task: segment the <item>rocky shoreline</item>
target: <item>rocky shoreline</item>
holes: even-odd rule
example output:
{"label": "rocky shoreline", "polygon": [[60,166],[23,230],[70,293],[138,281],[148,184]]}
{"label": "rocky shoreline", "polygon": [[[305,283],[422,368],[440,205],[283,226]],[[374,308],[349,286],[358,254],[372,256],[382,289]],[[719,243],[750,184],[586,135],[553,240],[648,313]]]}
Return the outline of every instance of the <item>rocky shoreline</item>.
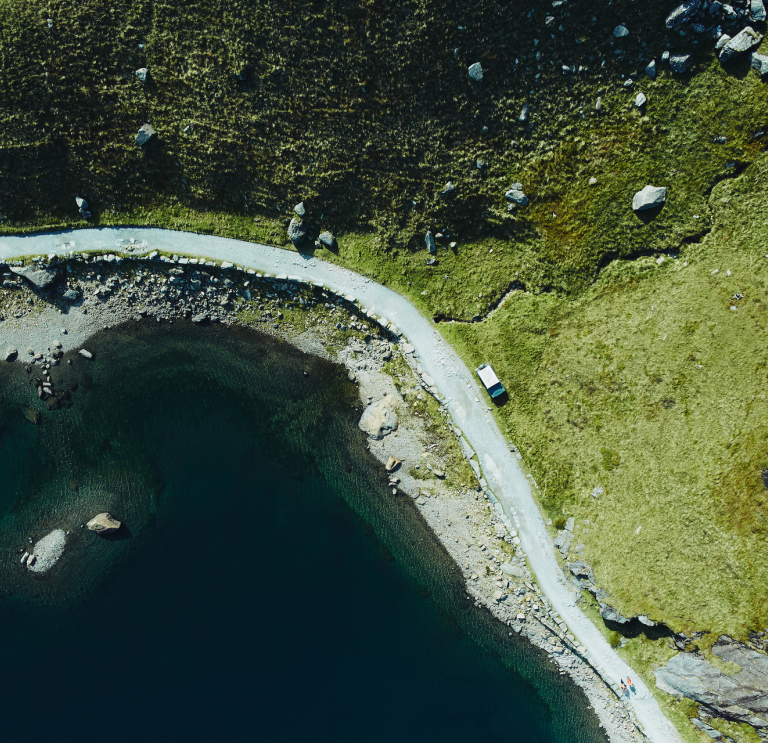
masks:
{"label": "rocky shoreline", "polygon": [[368,411],[366,428],[371,452],[388,468],[393,497],[409,495],[464,575],[468,599],[487,608],[493,615],[547,653],[555,665],[584,689],[611,741],[636,741],[642,739],[631,709],[595,671],[586,652],[551,608],[529,571],[518,536],[487,489],[473,451],[451,421],[432,380],[422,372],[409,344],[400,342],[400,331],[385,319],[359,309],[353,297],[339,297],[320,285],[307,286],[287,276],[268,276],[224,263],[156,254],[130,256],[131,250],[142,251],[142,245],[125,245],[128,258],[114,253],[102,255],[72,254],[65,260],[50,256],[27,267],[18,260],[0,268],[3,298],[0,325],[0,355],[5,361],[25,364],[42,400],[52,409],[69,403],[69,392],[56,386],[56,370],[66,351],[77,351],[87,360],[91,353],[84,347],[93,332],[130,321],[172,321],[185,318],[197,323],[213,322],[252,327],[284,340],[303,350],[344,365],[359,386],[361,401]]}

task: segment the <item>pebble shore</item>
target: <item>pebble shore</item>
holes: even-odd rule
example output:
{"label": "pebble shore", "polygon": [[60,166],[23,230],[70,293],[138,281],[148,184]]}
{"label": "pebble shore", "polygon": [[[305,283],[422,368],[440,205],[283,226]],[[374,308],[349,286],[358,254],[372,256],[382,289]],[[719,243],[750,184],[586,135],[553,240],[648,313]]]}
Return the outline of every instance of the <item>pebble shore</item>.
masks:
{"label": "pebble shore", "polygon": [[[181,318],[251,327],[294,344],[299,349],[343,364],[358,385],[363,406],[392,394],[399,422],[396,431],[369,443],[371,452],[384,464],[393,456],[403,463],[389,475],[393,497],[410,496],[464,575],[468,600],[485,607],[514,633],[519,634],[546,652],[559,669],[583,688],[610,740],[623,743],[644,739],[634,722],[631,710],[597,674],[580,646],[548,604],[529,571],[516,533],[502,520],[463,439],[449,419],[436,389],[425,378],[394,327],[377,325],[377,318],[358,309],[353,297],[339,297],[321,286],[306,286],[286,276],[266,276],[228,264],[154,254],[126,258],[115,254],[96,256],[77,254],[66,260],[40,260],[38,266],[57,275],[56,284],[42,290],[0,265],[0,359],[24,363],[36,381],[39,396],[54,408],[60,403],[63,392],[56,387],[56,368],[70,350],[88,360],[87,340],[93,333],[126,322],[172,322]],[[470,461],[476,482],[457,484],[451,474],[458,456]],[[427,395],[436,401],[431,412],[424,410]]]}

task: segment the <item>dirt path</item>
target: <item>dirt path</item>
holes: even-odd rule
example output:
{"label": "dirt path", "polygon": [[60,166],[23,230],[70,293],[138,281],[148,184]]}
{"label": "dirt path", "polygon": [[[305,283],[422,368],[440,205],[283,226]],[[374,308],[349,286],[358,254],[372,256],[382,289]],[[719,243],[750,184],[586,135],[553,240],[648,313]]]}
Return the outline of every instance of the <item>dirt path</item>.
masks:
{"label": "dirt path", "polygon": [[500,501],[506,515],[518,531],[524,549],[541,588],[574,635],[588,651],[594,665],[600,669],[603,676],[618,685],[620,679],[632,676],[638,693],[629,700],[647,737],[655,743],[679,743],[680,737],[640,678],[610,647],[597,628],[575,604],[575,594],[566,582],[527,479],[488,410],[488,399],[476,382],[474,376],[432,323],[402,296],[349,270],[288,250],[230,239],[150,228],[106,228],[25,236],[0,238],[0,258],[9,259],[30,254],[125,250],[133,238],[145,251],[158,250],[224,261],[274,275],[288,275],[306,282],[320,283],[340,295],[353,295],[360,304],[395,323],[413,347],[415,356],[445,398],[452,418],[476,452],[489,487]]}

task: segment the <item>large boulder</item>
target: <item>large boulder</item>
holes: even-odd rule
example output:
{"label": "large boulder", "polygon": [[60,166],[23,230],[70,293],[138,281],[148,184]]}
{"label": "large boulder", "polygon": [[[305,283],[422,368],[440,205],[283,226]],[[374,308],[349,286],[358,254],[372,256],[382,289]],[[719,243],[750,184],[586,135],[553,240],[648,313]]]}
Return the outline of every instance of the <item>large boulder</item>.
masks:
{"label": "large boulder", "polygon": [[58,271],[54,269],[43,268],[35,265],[20,267],[12,267],[11,271],[23,277],[35,286],[42,289],[46,288],[55,281],[58,275]]}
{"label": "large boulder", "polygon": [[121,526],[121,522],[116,519],[110,514],[107,511],[99,514],[87,522],[87,528],[101,535],[115,532],[119,530]]}
{"label": "large boulder", "polygon": [[761,728],[768,728],[768,656],[745,647],[727,641],[713,646],[712,652],[724,661],[735,664],[742,669],[731,676],[714,667],[698,654],[682,653],[675,656],[664,666],[654,671],[658,688],[670,694],[686,697],[704,705],[718,715]]}
{"label": "large boulder", "polygon": [[43,573],[50,569],[60,558],[64,550],[66,542],[66,533],[61,529],[56,529],[38,541],[32,550],[31,554],[26,563],[30,571],[37,573]]}
{"label": "large boulder", "polygon": [[632,207],[634,211],[640,211],[654,208],[659,206],[665,202],[667,189],[665,187],[658,187],[647,185],[640,191],[636,192],[633,198]]}
{"label": "large boulder", "polygon": [[143,146],[153,138],[156,134],[156,130],[149,124],[145,123],[138,131],[137,135],[135,137],[135,141],[139,146]]}
{"label": "large boulder", "polygon": [[365,409],[358,424],[360,429],[367,433],[371,439],[381,439],[388,434],[397,428],[398,420],[395,410],[395,401],[393,395],[386,395],[384,398]]}
{"label": "large boulder", "polygon": [[732,38],[725,44],[720,52],[720,59],[723,63],[734,57],[746,52],[762,40],[762,35],[755,31],[748,25]]}
{"label": "large boulder", "polygon": [[293,218],[290,222],[287,229],[288,237],[294,246],[298,246],[308,239],[306,226],[304,226],[299,218]]}
{"label": "large boulder", "polygon": [[478,62],[469,66],[468,73],[471,79],[477,82],[482,82],[483,78],[483,70],[481,64]]}

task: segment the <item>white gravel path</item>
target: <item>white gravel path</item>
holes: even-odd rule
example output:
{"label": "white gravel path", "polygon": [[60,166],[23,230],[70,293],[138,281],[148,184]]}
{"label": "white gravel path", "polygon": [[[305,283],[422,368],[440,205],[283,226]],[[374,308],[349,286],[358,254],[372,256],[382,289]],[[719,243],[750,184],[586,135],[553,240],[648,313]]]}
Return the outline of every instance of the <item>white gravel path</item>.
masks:
{"label": "white gravel path", "polygon": [[575,603],[576,595],[567,583],[556,559],[554,549],[532,493],[530,484],[488,410],[488,398],[458,355],[430,321],[402,296],[349,270],[288,250],[225,238],[149,228],[105,228],[0,238],[0,258],[9,259],[25,255],[95,251],[116,252],[125,249],[132,239],[146,251],[157,250],[224,261],[269,274],[286,274],[306,282],[321,283],[338,294],[354,296],[361,305],[394,322],[403,332],[425,372],[430,375],[445,398],[453,420],[476,451],[489,487],[502,504],[505,514],[517,529],[524,549],[541,588],[604,676],[617,684],[631,675],[638,691],[629,700],[646,736],[655,743],[680,743],[681,738],[638,675],[614,652],[595,625],[584,615]]}

